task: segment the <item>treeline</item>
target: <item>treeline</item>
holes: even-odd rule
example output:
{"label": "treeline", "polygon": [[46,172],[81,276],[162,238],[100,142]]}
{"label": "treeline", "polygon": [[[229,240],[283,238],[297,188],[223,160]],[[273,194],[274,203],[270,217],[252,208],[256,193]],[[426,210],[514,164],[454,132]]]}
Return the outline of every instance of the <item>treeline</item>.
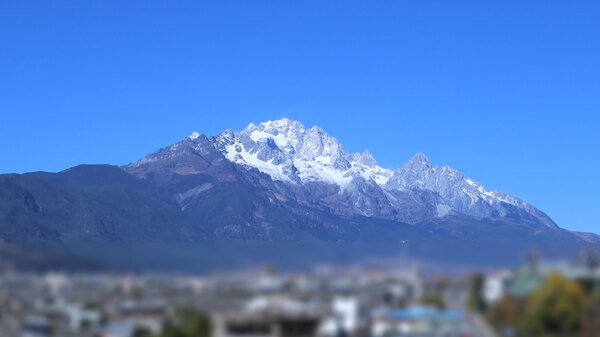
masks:
{"label": "treeline", "polygon": [[160,333],[154,334],[147,330],[139,330],[135,333],[135,337],[211,337],[212,326],[210,318],[203,314],[191,308],[178,308],[171,316],[164,325]]}
{"label": "treeline", "polygon": [[472,306],[484,314],[490,324],[502,335],[508,337],[600,337],[600,295],[592,280],[570,280],[558,273],[550,274],[538,289],[530,295],[524,298],[519,298],[507,295],[493,305],[488,307],[479,299],[472,297]]}

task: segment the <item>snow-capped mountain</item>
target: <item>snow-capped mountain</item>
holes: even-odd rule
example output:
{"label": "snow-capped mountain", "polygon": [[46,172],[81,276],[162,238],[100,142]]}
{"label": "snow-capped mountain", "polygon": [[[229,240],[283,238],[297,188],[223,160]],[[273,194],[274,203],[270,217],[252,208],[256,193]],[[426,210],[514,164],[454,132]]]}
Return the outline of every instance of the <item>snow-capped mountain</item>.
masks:
{"label": "snow-capped mountain", "polygon": [[386,184],[385,189],[424,190],[435,192],[440,195],[443,204],[439,204],[440,215],[450,211],[455,211],[463,214],[484,217],[508,217],[519,211],[523,211],[546,226],[555,227],[557,226],[548,216],[525,201],[501,191],[490,191],[481,184],[474,181],[457,170],[449,166],[439,167],[433,167],[428,158],[422,153],[418,153],[408,162],[396,171]]}
{"label": "snow-capped mountain", "polygon": [[350,154],[346,152],[340,143],[317,126],[307,129],[301,122],[285,119],[265,122],[258,125],[250,124],[247,128],[238,133],[228,130],[213,138],[218,148],[230,161],[238,164],[254,167],[270,175],[272,179],[297,184],[312,182],[321,182],[338,185],[344,190],[356,177],[362,177],[366,180],[372,180],[381,185],[386,183],[392,174],[391,170],[381,168],[369,152]]}
{"label": "snow-capped mountain", "polygon": [[[348,153],[338,141],[318,127],[307,128],[297,121],[284,119],[249,126],[240,132],[226,131],[211,137],[195,133],[125,166],[99,165],[82,165],[57,173],[37,172],[19,175],[0,175],[0,201],[7,211],[0,213],[0,238],[23,244],[55,244],[88,254],[91,243],[100,258],[105,254],[115,256],[114,247],[139,247],[139,259],[152,264],[158,259],[172,265],[187,257],[191,265],[198,266],[198,257],[220,262],[236,250],[245,264],[248,258],[263,261],[265,252],[274,257],[322,260],[323,256],[331,254],[346,262],[347,257],[388,256],[396,254],[399,241],[411,241],[411,254],[416,256],[465,263],[514,262],[534,245],[559,257],[571,256],[579,250],[600,242],[599,235],[573,232],[558,227],[543,212],[518,198],[499,191],[491,191],[453,168],[435,166],[420,152],[397,170],[383,169],[369,152]],[[149,258],[148,252],[155,253],[158,258]],[[178,252],[169,258],[164,252]]]}
{"label": "snow-capped mountain", "polygon": [[[380,167],[373,156],[368,151],[353,154],[346,152],[339,142],[317,126],[306,128],[301,122],[285,119],[265,122],[258,125],[251,124],[239,133],[227,130],[209,140],[229,161],[247,168],[254,168],[269,175],[273,180],[296,186],[310,185],[313,190],[320,184],[336,186],[334,193],[320,192],[318,198],[335,211],[336,204],[350,204],[356,213],[368,216],[377,216],[415,223],[432,216],[441,217],[452,213],[481,217],[511,217],[551,227],[557,227],[547,215],[525,201],[501,191],[491,191],[450,166],[434,167],[423,153],[418,153],[403,166],[395,171]],[[407,215],[406,208],[414,208],[416,203],[421,209],[418,216],[412,212]],[[188,139],[196,142],[201,136],[194,132]]]}

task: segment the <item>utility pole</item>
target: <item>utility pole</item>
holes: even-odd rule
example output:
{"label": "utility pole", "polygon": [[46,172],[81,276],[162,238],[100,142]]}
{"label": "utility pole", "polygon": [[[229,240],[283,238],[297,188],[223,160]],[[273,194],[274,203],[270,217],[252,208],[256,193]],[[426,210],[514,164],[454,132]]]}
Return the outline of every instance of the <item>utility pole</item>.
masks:
{"label": "utility pole", "polygon": [[400,265],[404,264],[404,266],[408,268],[409,263],[408,258],[408,251],[409,245],[408,247],[409,241],[407,240],[401,240],[400,243]]}
{"label": "utility pole", "polygon": [[600,264],[598,253],[598,248],[593,246],[589,248],[587,259],[588,267],[592,275],[593,287],[593,293],[597,295],[600,290],[599,280],[598,273],[598,268]]}

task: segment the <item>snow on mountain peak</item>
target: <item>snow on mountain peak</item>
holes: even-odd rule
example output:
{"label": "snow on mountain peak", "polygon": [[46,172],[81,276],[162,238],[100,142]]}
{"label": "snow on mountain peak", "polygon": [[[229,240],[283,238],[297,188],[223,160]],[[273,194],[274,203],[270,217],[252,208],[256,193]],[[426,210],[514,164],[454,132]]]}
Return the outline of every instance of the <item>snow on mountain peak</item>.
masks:
{"label": "snow on mountain peak", "polygon": [[[384,192],[392,201],[394,191],[428,191],[436,193],[441,198],[436,206],[438,216],[443,216],[452,210],[463,214],[477,216],[509,216],[514,213],[514,208],[521,209],[548,226],[555,226],[551,219],[531,205],[517,198],[500,191],[490,191],[452,167],[434,167],[424,153],[417,153],[399,169],[394,171],[380,167],[373,156],[367,151],[352,154],[345,151],[341,143],[318,126],[307,128],[300,122],[284,118],[279,120],[263,122],[257,125],[251,123],[243,130],[237,133],[230,130],[225,131],[211,139],[216,148],[230,161],[245,166],[255,168],[277,180],[295,184],[302,184],[310,182],[319,182],[338,185],[341,193],[346,190],[361,194],[359,186],[369,185]],[[356,195],[360,199],[364,196]]]}
{"label": "snow on mountain peak", "polygon": [[437,206],[451,209],[463,214],[475,216],[499,216],[503,217],[511,215],[513,211],[512,206],[524,210],[542,223],[550,227],[556,226],[550,218],[525,201],[501,191],[490,191],[481,184],[469,178],[459,171],[449,166],[433,167],[427,157],[421,153],[417,153],[413,158],[395,172],[386,184],[386,188],[394,190],[424,190],[436,192],[443,199],[443,203]]}
{"label": "snow on mountain peak", "polygon": [[431,163],[429,159],[424,153],[420,152],[416,154],[404,165],[412,166],[410,167],[415,168],[425,168],[427,169],[432,167]]}
{"label": "snow on mountain peak", "polygon": [[335,184],[344,188],[355,178],[360,176],[367,180],[374,180],[381,184],[385,183],[393,172],[378,167],[373,157],[367,152],[362,154],[348,154],[337,140],[329,135],[317,125],[307,129],[303,124],[297,121],[284,118],[279,120],[263,122],[257,125],[251,124],[245,129],[232,135],[230,143],[222,141],[226,138],[223,134],[216,137],[219,144],[218,147],[228,159],[236,163],[254,167],[265,173],[269,174],[273,179],[295,183],[318,181]]}
{"label": "snow on mountain peak", "polygon": [[[360,153],[347,153],[339,141],[317,126],[307,128],[300,122],[284,118],[284,119],[249,125],[240,132],[226,130],[215,136],[208,138],[195,132],[181,141],[147,156],[126,166],[128,170],[140,172],[151,169],[173,171],[177,174],[194,174],[198,172],[210,171],[225,179],[233,179],[234,175],[221,172],[224,166],[214,165],[225,162],[230,167],[226,160],[247,168],[252,168],[268,175],[274,180],[291,184],[281,189],[293,194],[285,197],[295,199],[293,193],[298,193],[296,201],[310,204],[316,200],[324,207],[347,214],[354,212],[363,216],[376,216],[411,223],[418,223],[430,217],[442,217],[453,214],[460,214],[477,217],[508,218],[551,227],[558,227],[548,216],[523,200],[501,191],[490,190],[450,166],[433,166],[425,154],[417,153],[401,167],[395,171],[380,167],[374,157],[367,151]],[[257,173],[253,170],[249,170],[250,177]]]}
{"label": "snow on mountain peak", "polygon": [[354,154],[354,156],[355,160],[364,165],[373,168],[377,166],[378,166],[377,162],[370,152],[366,150],[361,154],[357,154],[359,153]]}

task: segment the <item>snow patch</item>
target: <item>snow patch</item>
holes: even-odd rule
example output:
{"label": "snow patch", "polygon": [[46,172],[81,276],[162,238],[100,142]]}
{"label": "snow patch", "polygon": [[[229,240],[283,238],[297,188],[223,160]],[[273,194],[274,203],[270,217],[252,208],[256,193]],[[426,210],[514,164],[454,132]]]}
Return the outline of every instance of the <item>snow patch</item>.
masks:
{"label": "snow patch", "polygon": [[449,206],[445,204],[439,204],[439,202],[436,206],[437,213],[437,217],[442,217],[448,214],[452,211],[452,208]]}

